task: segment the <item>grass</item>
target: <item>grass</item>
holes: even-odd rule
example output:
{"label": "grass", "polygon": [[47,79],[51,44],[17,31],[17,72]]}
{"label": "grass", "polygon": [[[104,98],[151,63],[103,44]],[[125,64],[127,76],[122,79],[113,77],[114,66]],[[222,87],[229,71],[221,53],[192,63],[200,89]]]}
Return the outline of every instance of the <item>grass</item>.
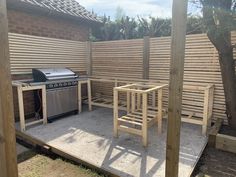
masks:
{"label": "grass", "polygon": [[58,157],[52,158],[45,155],[36,153],[35,151],[30,150],[18,155],[18,163],[19,177],[106,177],[103,175],[101,175],[96,172],[81,165],[74,164],[68,161],[62,159]]}

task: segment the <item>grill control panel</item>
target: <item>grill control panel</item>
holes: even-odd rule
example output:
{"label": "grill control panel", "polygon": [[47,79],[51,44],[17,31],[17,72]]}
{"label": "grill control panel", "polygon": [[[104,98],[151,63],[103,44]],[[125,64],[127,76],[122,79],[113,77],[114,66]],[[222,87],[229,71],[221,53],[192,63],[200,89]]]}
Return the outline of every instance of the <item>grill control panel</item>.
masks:
{"label": "grill control panel", "polygon": [[46,85],[46,89],[51,89],[60,88],[72,86],[76,86],[78,82],[76,81],[64,81],[66,82],[61,82],[51,83],[47,83]]}

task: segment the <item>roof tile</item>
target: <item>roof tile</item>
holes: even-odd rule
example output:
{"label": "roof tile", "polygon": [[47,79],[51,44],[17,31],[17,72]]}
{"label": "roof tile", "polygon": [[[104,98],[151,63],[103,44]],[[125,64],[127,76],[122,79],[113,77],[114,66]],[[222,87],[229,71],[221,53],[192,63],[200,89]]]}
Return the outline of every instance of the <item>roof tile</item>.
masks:
{"label": "roof tile", "polygon": [[88,11],[76,1],[74,0],[18,0],[16,1],[27,3],[34,6],[47,9],[54,11],[55,11],[68,15],[81,18],[85,20],[96,22],[101,22],[97,16],[95,14]]}

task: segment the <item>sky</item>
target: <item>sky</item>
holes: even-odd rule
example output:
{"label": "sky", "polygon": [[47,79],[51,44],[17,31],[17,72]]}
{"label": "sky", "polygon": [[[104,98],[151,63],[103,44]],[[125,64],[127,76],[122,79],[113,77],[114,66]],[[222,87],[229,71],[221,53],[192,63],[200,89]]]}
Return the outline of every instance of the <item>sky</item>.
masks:
{"label": "sky", "polygon": [[[77,0],[80,4],[86,8],[87,10],[95,12],[98,16],[102,16],[105,14],[111,17],[111,19],[115,19],[116,13],[116,9],[119,7],[123,9],[125,13],[126,16],[133,17],[137,17],[138,14],[141,17],[149,17],[149,16],[166,18],[171,17],[172,5],[172,0],[112,0],[114,1],[108,0]],[[196,11],[191,9],[193,7],[189,7],[189,11]]]}
{"label": "sky", "polygon": [[112,0],[114,1],[108,0],[77,0],[78,2],[88,10],[91,11],[93,10],[98,16],[102,16],[105,14],[111,17],[111,18],[115,18],[117,6],[123,9],[125,13],[126,16],[135,17],[138,15],[142,17],[148,17],[149,15],[157,17],[171,17],[171,12],[172,0]]}

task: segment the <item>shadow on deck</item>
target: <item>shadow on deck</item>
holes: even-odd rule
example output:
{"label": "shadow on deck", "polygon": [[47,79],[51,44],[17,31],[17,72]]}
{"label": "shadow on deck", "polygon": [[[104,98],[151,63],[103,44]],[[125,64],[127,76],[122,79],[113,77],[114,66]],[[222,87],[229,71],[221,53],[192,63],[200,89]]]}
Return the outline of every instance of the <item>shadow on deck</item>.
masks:
{"label": "shadow on deck", "polygon": [[[143,148],[142,145],[141,138],[136,136],[123,133],[121,133],[118,139],[112,137],[113,128],[113,118],[112,109],[102,108],[96,108],[90,112],[85,111],[78,115],[75,115],[58,120],[46,125],[39,125],[29,128],[24,134],[28,136],[39,140],[49,146],[70,155],[75,159],[78,159],[116,175],[121,176],[138,176],[142,177],[147,176],[165,176],[165,162],[166,140],[166,120],[163,121],[163,131],[162,135],[157,135],[157,126],[154,126],[149,129],[149,143],[147,148]],[[180,153],[179,172],[179,176],[184,177],[190,176],[207,142],[207,138],[201,135],[201,126],[184,123],[182,123],[181,132]]]}

